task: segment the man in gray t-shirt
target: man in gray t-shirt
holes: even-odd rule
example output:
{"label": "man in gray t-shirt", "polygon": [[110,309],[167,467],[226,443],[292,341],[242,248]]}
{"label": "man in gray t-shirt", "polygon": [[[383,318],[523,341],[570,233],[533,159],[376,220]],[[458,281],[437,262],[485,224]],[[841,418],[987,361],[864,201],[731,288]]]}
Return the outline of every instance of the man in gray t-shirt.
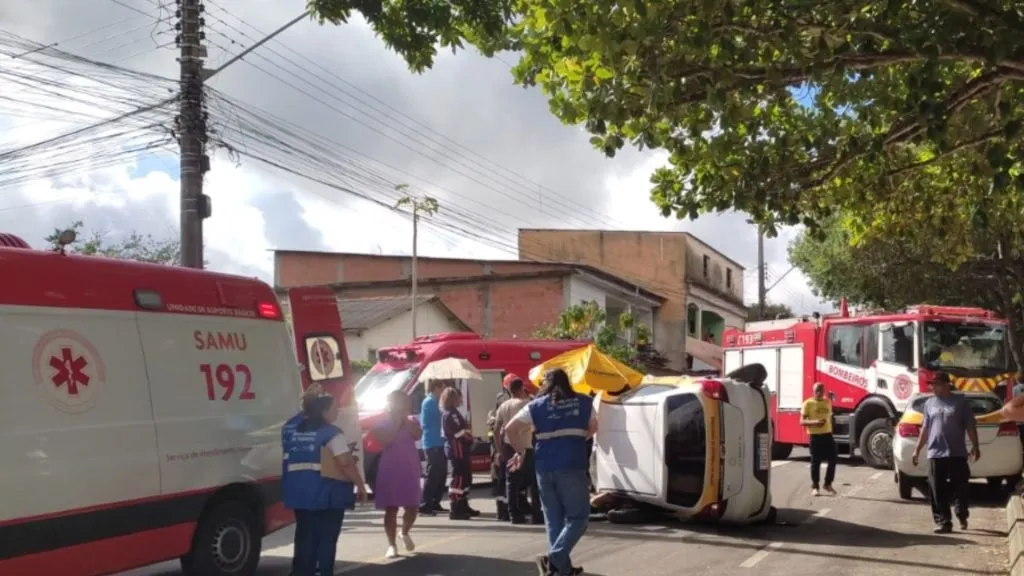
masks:
{"label": "man in gray t-shirt", "polygon": [[[980,455],[975,419],[967,398],[961,394],[952,392],[952,387],[947,374],[937,374],[932,383],[933,396],[926,401],[923,409],[924,419],[920,436],[914,450],[912,461],[916,467],[922,449],[926,447],[929,461],[929,479],[931,504],[936,533],[948,533],[953,529],[950,507],[951,499],[956,501],[956,515],[963,530],[967,530],[970,469],[967,456],[976,461]],[[968,453],[965,436],[970,438],[972,446]]]}

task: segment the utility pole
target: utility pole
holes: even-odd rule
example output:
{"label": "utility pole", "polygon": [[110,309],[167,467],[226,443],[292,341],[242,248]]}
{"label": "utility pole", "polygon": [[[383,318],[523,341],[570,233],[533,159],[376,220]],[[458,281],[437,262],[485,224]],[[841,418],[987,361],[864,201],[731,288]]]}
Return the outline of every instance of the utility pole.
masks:
{"label": "utility pole", "polygon": [[[400,198],[396,204],[395,208],[411,207],[413,227],[412,242],[411,275],[411,299],[412,333],[413,340],[417,337],[417,299],[418,277],[417,265],[418,255],[418,221],[421,213],[428,215],[436,214],[439,209],[439,205],[436,199],[427,196],[421,197],[407,195]],[[397,191],[405,191],[409,185],[402,184],[395,187]]]}
{"label": "utility pole", "polygon": [[205,8],[200,0],[178,0],[178,34],[176,40],[179,46],[180,84],[179,115],[177,119],[177,134],[180,150],[180,243],[182,266],[201,269],[204,265],[203,250],[203,220],[210,216],[210,198],[203,193],[203,178],[210,164],[205,148],[207,137],[207,116],[203,96],[205,72],[203,66],[206,50],[202,43],[205,38],[203,13]]}
{"label": "utility pole", "polygon": [[766,273],[764,255],[764,230],[762,226],[758,225],[757,257],[758,261],[758,305],[759,307],[758,320],[764,320],[766,308]]}

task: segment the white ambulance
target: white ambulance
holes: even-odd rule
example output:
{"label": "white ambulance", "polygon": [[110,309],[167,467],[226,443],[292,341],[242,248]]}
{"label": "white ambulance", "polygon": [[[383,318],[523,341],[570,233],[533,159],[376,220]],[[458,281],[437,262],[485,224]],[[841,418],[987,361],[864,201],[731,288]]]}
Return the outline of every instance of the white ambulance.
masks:
{"label": "white ambulance", "polygon": [[260,556],[262,537],[291,523],[294,517],[281,505],[280,424],[296,413],[301,387],[317,379],[336,392],[352,385],[345,380],[347,363],[336,306],[320,305],[334,294],[304,288],[289,295],[295,334],[290,336],[274,291],[258,280],[193,270],[33,250],[15,236],[0,234],[0,391],[0,575],[100,576],[180,557],[186,575],[253,575]]}

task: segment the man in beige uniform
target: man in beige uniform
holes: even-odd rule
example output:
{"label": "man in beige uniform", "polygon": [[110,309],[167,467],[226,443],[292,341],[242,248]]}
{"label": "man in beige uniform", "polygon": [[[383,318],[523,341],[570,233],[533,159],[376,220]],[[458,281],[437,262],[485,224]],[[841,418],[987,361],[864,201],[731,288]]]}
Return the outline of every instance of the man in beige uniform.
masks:
{"label": "man in beige uniform", "polygon": [[[523,524],[527,522],[526,515],[529,511],[532,524],[543,524],[543,516],[541,511],[538,486],[534,466],[533,449],[527,449],[519,467],[514,470],[506,470],[507,504],[512,524]],[[500,465],[504,468],[515,453],[515,449],[509,443],[505,433],[505,427],[530,401],[521,378],[510,374],[506,379],[508,391],[511,397],[499,406],[496,413],[494,428],[497,432],[502,448]],[[521,445],[532,446],[532,432],[527,428],[522,431]],[[529,501],[526,500],[526,493],[529,493]]]}

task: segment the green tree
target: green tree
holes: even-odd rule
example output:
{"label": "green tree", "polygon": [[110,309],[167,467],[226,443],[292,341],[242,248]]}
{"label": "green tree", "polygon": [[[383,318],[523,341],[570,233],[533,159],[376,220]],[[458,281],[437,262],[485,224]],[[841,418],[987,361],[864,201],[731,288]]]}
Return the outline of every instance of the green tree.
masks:
{"label": "green tree", "polygon": [[159,264],[176,266],[181,264],[180,242],[176,239],[159,239],[147,234],[143,234],[133,231],[119,241],[109,242],[106,233],[96,231],[86,234],[83,221],[74,221],[69,227],[62,229],[58,228],[44,239],[48,245],[56,251],[60,247],[58,239],[62,232],[69,229],[76,232],[77,239],[65,249],[69,252],[84,255],[94,255]]}
{"label": "green tree", "polygon": [[652,198],[664,215],[695,218],[702,212],[738,209],[747,212],[773,236],[776,223],[816,225],[838,208],[851,216],[850,226],[856,235],[890,224],[895,206],[943,220],[949,229],[970,228],[1001,214],[1022,214],[1024,139],[1019,138],[1024,117],[1024,11],[1006,0],[894,0],[888,2],[723,0],[632,1],[614,4],[560,0],[516,0],[517,19],[502,42],[481,43],[485,50],[513,47],[524,53],[513,74],[521,85],[539,85],[550,99],[552,113],[568,124],[582,124],[593,135],[592,144],[610,156],[627,144],[669,152],[669,164],[652,174]]}
{"label": "green tree", "polygon": [[872,233],[854,242],[854,235],[838,217],[826,220],[818,235],[803,234],[794,241],[789,250],[790,261],[806,275],[815,293],[824,298],[837,302],[844,297],[852,304],[892,309],[918,304],[977,306],[996,311],[1008,320],[1011,349],[1017,366],[1024,366],[1024,311],[1021,306],[1021,295],[1024,291],[1024,259],[1011,250],[988,254],[981,252],[951,261],[946,252],[957,248],[946,244],[941,237],[922,243],[923,233],[883,235]]}
{"label": "green tree", "polygon": [[760,318],[760,311],[758,305],[755,303],[747,306],[747,321],[751,322],[763,319],[768,320],[779,318],[790,318],[794,316],[792,311],[786,304],[766,302],[764,317]]}
{"label": "green tree", "polygon": [[512,20],[511,2],[507,0],[307,0],[311,15],[320,22],[338,25],[347,23],[354,13],[361,14],[385,45],[403,57],[411,70],[421,73],[433,65],[439,47],[455,51],[463,47],[467,38],[495,40],[503,38],[507,23]]}
{"label": "green tree", "polygon": [[556,323],[542,328],[535,333],[536,338],[591,341],[603,352],[633,367],[641,370],[647,366],[662,366],[667,362],[652,346],[650,329],[645,325],[636,323],[632,314],[628,312],[623,312],[615,322],[608,322],[605,310],[594,301],[587,302],[570,306],[563,311]]}

